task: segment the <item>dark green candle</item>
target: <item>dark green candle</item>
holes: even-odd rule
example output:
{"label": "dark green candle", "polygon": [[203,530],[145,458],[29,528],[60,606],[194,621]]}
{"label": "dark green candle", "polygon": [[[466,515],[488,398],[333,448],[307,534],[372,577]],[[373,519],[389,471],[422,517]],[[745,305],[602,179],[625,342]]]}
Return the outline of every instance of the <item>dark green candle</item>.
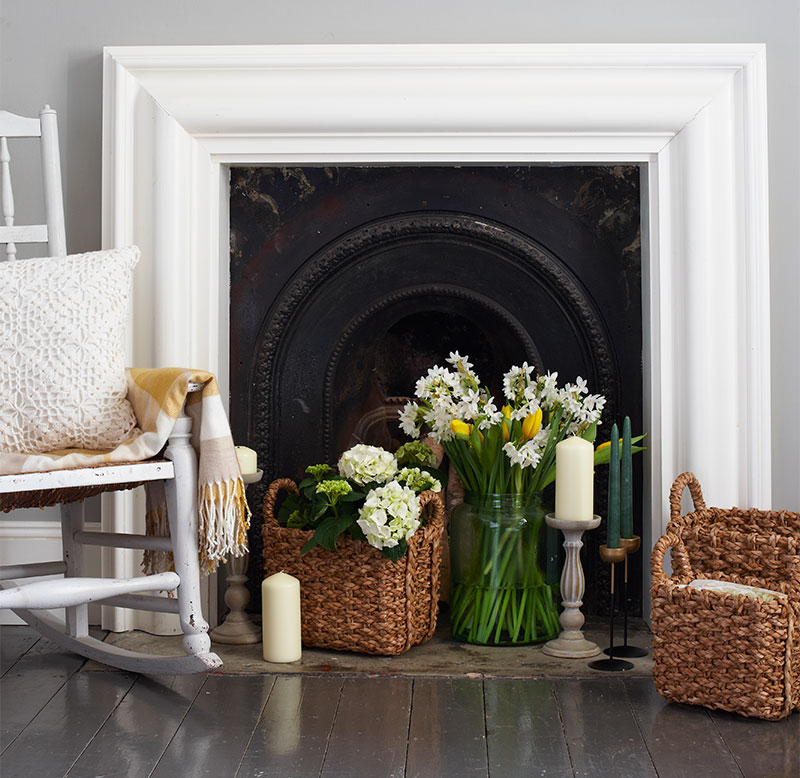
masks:
{"label": "dark green candle", "polygon": [[608,520],[606,546],[610,548],[619,548],[620,528],[620,468],[619,435],[618,427],[615,422],[612,428],[611,435],[609,470],[608,507]]}
{"label": "dark green candle", "polygon": [[621,515],[620,532],[622,538],[633,538],[633,506],[632,483],[632,463],[631,430],[630,418],[626,416],[623,425],[621,460],[621,484],[620,505]]}

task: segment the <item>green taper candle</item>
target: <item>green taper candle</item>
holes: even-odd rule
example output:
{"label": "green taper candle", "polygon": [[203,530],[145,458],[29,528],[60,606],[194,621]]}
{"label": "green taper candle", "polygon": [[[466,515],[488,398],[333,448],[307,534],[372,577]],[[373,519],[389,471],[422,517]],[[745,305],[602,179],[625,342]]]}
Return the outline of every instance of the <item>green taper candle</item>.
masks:
{"label": "green taper candle", "polygon": [[633,506],[632,483],[632,459],[631,436],[631,425],[630,418],[626,415],[623,425],[621,460],[621,482],[620,505],[621,514],[620,533],[622,538],[633,538]]}
{"label": "green taper candle", "polygon": [[616,423],[612,426],[611,436],[609,470],[608,507],[608,520],[606,546],[610,548],[619,548],[620,528],[620,467],[619,444],[619,432]]}

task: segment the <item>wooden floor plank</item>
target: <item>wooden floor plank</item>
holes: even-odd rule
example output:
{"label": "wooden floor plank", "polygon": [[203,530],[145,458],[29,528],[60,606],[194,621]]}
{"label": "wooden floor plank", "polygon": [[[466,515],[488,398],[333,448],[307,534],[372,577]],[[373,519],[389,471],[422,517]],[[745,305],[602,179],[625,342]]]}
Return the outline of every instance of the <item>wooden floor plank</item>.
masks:
{"label": "wooden floor plank", "polygon": [[408,748],[407,775],[414,778],[467,778],[488,776],[486,737],[483,702],[483,685],[481,680],[465,678],[416,678],[414,688]]}
{"label": "wooden floor plank", "polygon": [[274,683],[274,676],[239,676],[209,675],[174,737],[151,775],[155,778],[175,778],[179,776],[231,778],[235,775]]}
{"label": "wooden floor plank", "polygon": [[0,678],[40,639],[40,633],[25,625],[15,625],[11,627],[0,627]]}
{"label": "wooden floor plank", "polygon": [[135,681],[136,676],[120,672],[86,672],[73,675],[3,754],[3,778],[63,778],[76,760]]}
{"label": "wooden floor plank", "polygon": [[651,678],[625,678],[624,683],[628,699],[658,774],[659,778],[684,778],[688,775],[696,775],[705,778],[733,778],[741,775],[736,763],[705,708],[667,702],[656,690]]}
{"label": "wooden floor plank", "polygon": [[107,778],[126,778],[149,775],[166,749],[183,720],[206,677],[200,674],[185,676],[139,676],[136,682],[98,732],[69,772],[69,777],[100,776]]}
{"label": "wooden floor plank", "polygon": [[83,657],[67,652],[42,637],[16,662],[0,680],[0,753],[4,752],[21,732],[39,713],[63,686],[67,680],[75,674],[86,661]]}
{"label": "wooden floor plank", "polygon": [[547,680],[515,679],[486,679],[484,685],[489,773],[507,778],[528,778],[532,776],[572,776],[572,770],[552,682]]}
{"label": "wooden floor plank", "polygon": [[402,778],[405,774],[405,762],[411,704],[412,682],[409,678],[359,678],[344,679],[336,717],[331,734],[321,776],[327,778]]}
{"label": "wooden floor plank", "polygon": [[800,712],[796,712],[787,718],[779,721],[768,721],[751,718],[747,718],[723,711],[711,711],[710,716],[736,761],[745,778],[797,778],[800,774]]}
{"label": "wooden floor plank", "polygon": [[318,776],[322,768],[338,705],[343,682],[342,678],[293,675],[278,677],[237,774],[241,778],[276,778]]}
{"label": "wooden floor plank", "polygon": [[612,774],[616,778],[656,778],[656,772],[632,711],[627,701],[622,679],[605,677],[596,679],[555,681],[555,686],[574,775],[592,777]]}

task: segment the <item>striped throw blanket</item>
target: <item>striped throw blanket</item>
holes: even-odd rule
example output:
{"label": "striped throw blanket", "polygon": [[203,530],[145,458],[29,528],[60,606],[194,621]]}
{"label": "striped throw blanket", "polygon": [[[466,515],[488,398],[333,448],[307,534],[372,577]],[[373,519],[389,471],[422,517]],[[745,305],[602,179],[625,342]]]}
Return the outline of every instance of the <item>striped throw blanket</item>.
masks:
{"label": "striped throw blanket", "polygon": [[[127,370],[128,397],[139,425],[132,437],[110,451],[70,449],[39,454],[19,454],[0,452],[0,473],[15,473],[86,467],[146,460],[159,454],[166,444],[181,409],[186,403],[186,412],[192,420],[192,444],[198,455],[199,473],[198,482],[198,549],[202,570],[210,573],[229,556],[240,556],[247,552],[247,533],[250,515],[229,426],[215,377],[211,373],[175,368]],[[156,535],[169,535],[163,482],[149,482],[147,486],[147,532]],[[158,552],[146,552],[143,565],[147,573],[168,569],[171,564],[169,555]],[[204,384],[200,392],[188,393],[189,383]]]}

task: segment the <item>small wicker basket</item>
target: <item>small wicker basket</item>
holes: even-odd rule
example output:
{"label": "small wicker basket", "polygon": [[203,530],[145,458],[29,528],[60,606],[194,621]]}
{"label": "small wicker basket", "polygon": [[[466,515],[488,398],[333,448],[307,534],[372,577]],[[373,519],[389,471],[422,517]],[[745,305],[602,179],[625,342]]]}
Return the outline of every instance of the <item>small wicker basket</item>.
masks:
{"label": "small wicker basket", "polygon": [[[800,513],[732,508],[706,508],[699,483],[692,473],[682,473],[673,484],[670,495],[671,518],[664,536],[655,545],[651,559],[651,607],[655,685],[660,694],[670,701],[697,704],[764,719],[781,719],[800,706]],[[687,584],[696,579],[713,579],[771,590],[782,594],[766,599],[727,592],[690,588]],[[692,496],[695,510],[681,517],[681,496],[687,486]],[[674,573],[669,577],[663,571],[664,554],[670,548]]]}
{"label": "small wicker basket", "polygon": [[301,585],[302,642],[307,646],[385,655],[400,654],[430,638],[436,629],[444,515],[443,503],[439,495],[429,491],[419,495],[426,521],[408,542],[408,554],[394,563],[368,544],[343,535],[337,542],[337,551],[333,552],[317,547],[301,557],[300,549],[314,532],[280,527],[274,515],[275,502],[280,489],[297,492],[297,486],[289,479],[278,479],[269,486],[264,502],[264,577],[282,571],[298,578]]}

